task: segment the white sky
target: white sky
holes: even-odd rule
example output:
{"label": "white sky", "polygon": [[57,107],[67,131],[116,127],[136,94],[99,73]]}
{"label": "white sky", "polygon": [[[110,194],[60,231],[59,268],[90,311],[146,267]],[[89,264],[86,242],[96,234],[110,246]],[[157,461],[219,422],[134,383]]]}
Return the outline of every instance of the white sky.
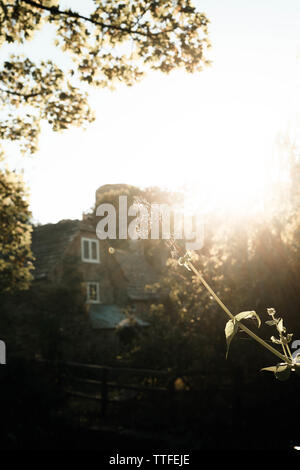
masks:
{"label": "white sky", "polygon": [[[32,157],[18,157],[14,154],[8,155],[12,167],[23,170],[31,191],[31,208],[34,220],[43,223],[69,218],[78,218],[93,205],[95,192],[100,185],[110,183],[126,183],[141,186],[157,185],[174,188],[185,185],[193,189],[192,195],[204,208],[225,206],[245,207],[250,200],[261,197],[269,184],[272,163],[274,169],[274,146],[278,132],[284,132],[291,126],[297,128],[300,97],[300,0],[202,0],[195,2],[211,21],[210,27],[212,67],[194,75],[178,72],[165,76],[158,73],[150,75],[140,83],[131,88],[120,88],[115,91],[101,90],[91,91],[91,103],[96,112],[96,121],[85,131],[75,128],[60,134],[44,129],[40,139],[39,152]],[[47,51],[47,34],[44,43],[31,43],[31,56],[43,58],[40,51]],[[81,2],[69,1],[72,6]]]}

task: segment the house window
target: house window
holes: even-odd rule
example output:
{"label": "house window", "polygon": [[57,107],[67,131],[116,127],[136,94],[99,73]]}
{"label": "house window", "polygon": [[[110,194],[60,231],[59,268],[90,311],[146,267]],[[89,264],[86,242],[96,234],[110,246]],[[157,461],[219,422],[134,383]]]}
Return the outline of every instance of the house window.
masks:
{"label": "house window", "polygon": [[83,238],[81,240],[81,249],[82,261],[87,262],[95,263],[99,263],[100,262],[99,251],[99,245],[98,240],[95,239]]}
{"label": "house window", "polygon": [[89,282],[87,283],[86,284],[86,302],[89,303],[100,303],[99,283],[97,282]]}

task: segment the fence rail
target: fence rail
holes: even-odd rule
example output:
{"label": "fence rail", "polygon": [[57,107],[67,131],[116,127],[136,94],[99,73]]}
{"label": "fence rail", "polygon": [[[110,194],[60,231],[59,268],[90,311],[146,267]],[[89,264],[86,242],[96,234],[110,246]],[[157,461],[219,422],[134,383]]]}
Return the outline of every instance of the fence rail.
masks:
{"label": "fence rail", "polygon": [[[139,394],[165,394],[171,406],[174,404],[174,410],[178,405],[175,400],[179,395],[188,397],[199,393],[199,397],[204,390],[186,387],[177,388],[177,379],[191,378],[195,376],[202,377],[205,382],[207,375],[202,369],[196,369],[185,371],[179,371],[144,369],[139,369],[127,367],[117,367],[94,364],[86,364],[67,361],[53,361],[41,359],[38,362],[51,364],[57,366],[63,372],[65,385],[64,389],[68,395],[79,399],[86,400],[96,401],[101,403],[101,408],[100,415],[102,419],[107,418],[109,404],[116,404],[125,402],[135,397]],[[242,398],[243,378],[239,370],[237,371],[231,384],[222,383],[215,383],[215,387],[220,391],[230,390],[234,399],[232,410],[232,417],[235,422],[239,421],[242,408]],[[120,391],[119,395],[111,396],[111,390]],[[135,394],[128,394],[122,397],[123,391],[128,392],[132,392]],[[86,392],[86,388],[95,389]],[[144,382],[140,383],[143,378]]]}

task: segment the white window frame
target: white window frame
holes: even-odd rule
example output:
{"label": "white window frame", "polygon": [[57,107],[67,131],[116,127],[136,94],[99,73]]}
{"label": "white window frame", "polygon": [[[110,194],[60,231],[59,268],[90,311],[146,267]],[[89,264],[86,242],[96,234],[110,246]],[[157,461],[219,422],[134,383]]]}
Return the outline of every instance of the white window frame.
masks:
{"label": "white window frame", "polygon": [[[85,283],[86,287],[86,303],[91,304],[97,304],[101,303],[100,296],[100,291],[99,282],[95,281],[89,281]],[[90,285],[95,285],[96,287],[96,294],[97,292],[96,298],[97,296],[96,300],[90,299],[89,296],[89,289]]]}
{"label": "white window frame", "polygon": [[[99,242],[96,238],[92,238],[82,237],[81,240],[81,258],[83,262],[96,263],[100,263],[99,243]],[[88,242],[89,252],[90,256],[92,252],[91,245],[91,244],[96,242],[96,259],[92,259],[91,257],[87,258],[84,257],[84,242]]]}

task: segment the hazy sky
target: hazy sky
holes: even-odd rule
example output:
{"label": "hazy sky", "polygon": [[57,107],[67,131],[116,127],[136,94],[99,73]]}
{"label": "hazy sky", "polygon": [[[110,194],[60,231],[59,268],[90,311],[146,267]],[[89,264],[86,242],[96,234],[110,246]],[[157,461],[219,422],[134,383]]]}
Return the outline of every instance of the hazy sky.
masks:
{"label": "hazy sky", "polygon": [[[31,192],[31,208],[35,220],[43,223],[78,217],[93,204],[95,191],[100,185],[110,183],[127,183],[142,186],[158,185],[175,188],[184,185],[193,188],[192,197],[205,207],[227,205],[240,207],[252,198],[259,198],[267,186],[276,155],[275,143],[278,133],[297,128],[300,97],[300,0],[204,0],[195,2],[207,15],[211,22],[210,27],[212,67],[194,75],[178,72],[165,76],[158,73],[149,75],[145,80],[131,88],[120,88],[116,91],[100,90],[90,92],[91,102],[96,112],[96,121],[85,131],[75,128],[60,134],[52,133],[45,128],[40,139],[40,151],[32,157],[19,158],[13,153],[9,154],[11,167],[22,168]],[[51,50],[46,33],[31,45],[30,52],[34,58],[45,58]],[[62,3],[74,6],[84,2],[70,1]]]}

